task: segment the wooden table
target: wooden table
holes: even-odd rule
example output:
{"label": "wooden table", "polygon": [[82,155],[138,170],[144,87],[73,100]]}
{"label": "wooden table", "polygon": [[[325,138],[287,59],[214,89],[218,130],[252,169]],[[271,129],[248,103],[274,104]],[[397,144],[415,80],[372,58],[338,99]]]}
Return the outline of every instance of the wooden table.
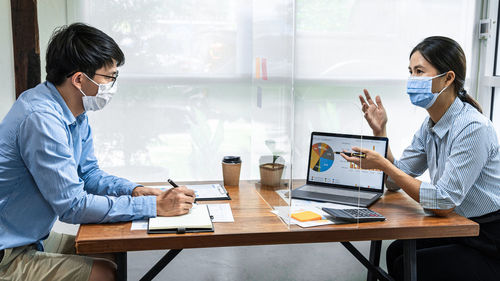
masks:
{"label": "wooden table", "polygon": [[[140,280],[150,280],[184,248],[195,248],[284,244],[328,242],[341,242],[369,270],[368,279],[392,280],[392,278],[379,267],[381,240],[404,239],[405,280],[416,280],[416,256],[415,239],[426,238],[475,236],[479,235],[479,224],[453,213],[445,218],[426,216],[419,204],[402,192],[386,192],[370,209],[378,212],[386,217],[386,221],[355,224],[329,225],[310,228],[301,228],[295,225],[289,226],[270,212],[273,206],[286,204],[271,187],[262,187],[257,183],[250,181],[241,181],[239,186],[225,186],[233,200],[215,201],[207,201],[202,203],[230,203],[235,223],[214,223],[215,231],[210,233],[160,234],[148,235],[145,230],[130,231],[132,222],[108,224],[93,224],[81,225],[76,238],[76,251],[80,254],[115,253],[119,267],[119,279],[126,280],[126,252],[165,249],[172,249]],[[369,260],[365,258],[349,241],[372,241]],[[146,185],[156,185],[162,183],[151,183]]]}

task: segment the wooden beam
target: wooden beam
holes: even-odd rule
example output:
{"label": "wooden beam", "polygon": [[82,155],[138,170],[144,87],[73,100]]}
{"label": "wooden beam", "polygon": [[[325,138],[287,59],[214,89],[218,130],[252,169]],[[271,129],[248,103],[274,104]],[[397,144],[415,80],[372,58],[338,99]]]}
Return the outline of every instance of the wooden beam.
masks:
{"label": "wooden beam", "polygon": [[37,0],[11,0],[11,13],[12,23],[13,45],[14,56],[15,76],[16,100],[22,92],[39,84],[41,80],[41,72],[40,59],[39,40],[37,14]]}

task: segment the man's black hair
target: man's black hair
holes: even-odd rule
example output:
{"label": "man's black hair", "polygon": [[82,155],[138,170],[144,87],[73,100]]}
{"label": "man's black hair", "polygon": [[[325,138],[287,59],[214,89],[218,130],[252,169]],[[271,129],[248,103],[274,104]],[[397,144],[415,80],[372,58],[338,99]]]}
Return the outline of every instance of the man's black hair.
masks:
{"label": "man's black hair", "polygon": [[83,72],[92,78],[97,70],[105,66],[112,66],[115,59],[117,66],[123,65],[125,61],[124,54],[114,40],[103,32],[91,26],[81,23],[75,23],[68,26],[63,26],[55,30],[51,37],[47,50],[46,57],[46,80],[56,85],[61,85],[68,76],[78,71]]}

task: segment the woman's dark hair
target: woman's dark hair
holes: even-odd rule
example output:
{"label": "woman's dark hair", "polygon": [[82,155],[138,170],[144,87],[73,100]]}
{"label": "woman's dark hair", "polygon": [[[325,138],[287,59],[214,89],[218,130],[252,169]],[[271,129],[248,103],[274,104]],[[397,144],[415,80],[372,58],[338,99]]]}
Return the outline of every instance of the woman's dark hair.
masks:
{"label": "woman's dark hair", "polygon": [[452,70],[455,73],[454,88],[458,96],[462,101],[470,104],[482,113],[481,107],[477,101],[468,94],[464,88],[464,85],[466,73],[466,58],[462,49],[458,43],[452,39],[440,36],[433,36],[425,39],[416,46],[410,53],[410,58],[417,51],[432,65],[438,70],[439,74]]}
{"label": "woman's dark hair", "polygon": [[68,26],[63,26],[55,30],[51,37],[46,54],[46,80],[56,85],[62,84],[68,76],[78,71],[84,72],[92,78],[97,70],[105,66],[112,66],[115,59],[117,66],[123,65],[125,61],[124,54],[114,40],[103,32],[95,28],[82,23],[75,23]]}

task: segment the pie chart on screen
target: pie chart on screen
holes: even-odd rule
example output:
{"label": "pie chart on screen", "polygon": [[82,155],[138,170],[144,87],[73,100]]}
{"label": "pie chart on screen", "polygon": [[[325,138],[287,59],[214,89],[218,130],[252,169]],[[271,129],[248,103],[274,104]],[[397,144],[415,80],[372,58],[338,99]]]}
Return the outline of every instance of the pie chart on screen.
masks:
{"label": "pie chart on screen", "polygon": [[324,172],[331,168],[334,162],[334,153],[331,147],[324,143],[317,143],[313,144],[311,153],[310,166],[311,169],[317,172]]}

